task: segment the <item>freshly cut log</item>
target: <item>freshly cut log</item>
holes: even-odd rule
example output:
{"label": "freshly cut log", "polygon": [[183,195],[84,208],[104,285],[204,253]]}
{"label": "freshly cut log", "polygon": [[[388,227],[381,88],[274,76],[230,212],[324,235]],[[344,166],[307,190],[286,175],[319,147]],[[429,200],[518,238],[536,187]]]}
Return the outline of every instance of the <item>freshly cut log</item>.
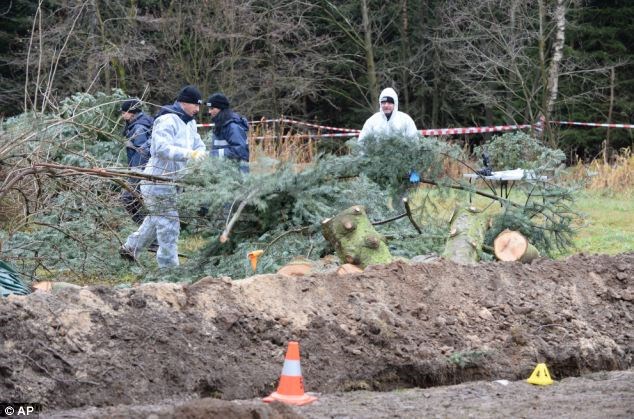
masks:
{"label": "freshly cut log", "polygon": [[517,231],[506,229],[499,234],[494,241],[494,253],[497,258],[502,261],[519,261],[525,263],[529,263],[540,256],[539,252],[528,240],[524,235]]}
{"label": "freshly cut log", "polygon": [[385,238],[376,231],[362,206],[357,205],[343,211],[336,216],[322,221],[322,232],[325,239],[333,245],[342,263],[349,263],[364,268],[370,265],[388,263],[392,261],[392,257],[385,242]]}
{"label": "freshly cut log", "polygon": [[473,207],[468,207],[460,206],[455,209],[450,222],[450,233],[442,256],[446,259],[465,265],[474,265],[479,261],[484,240],[484,236],[487,224],[480,211]]}

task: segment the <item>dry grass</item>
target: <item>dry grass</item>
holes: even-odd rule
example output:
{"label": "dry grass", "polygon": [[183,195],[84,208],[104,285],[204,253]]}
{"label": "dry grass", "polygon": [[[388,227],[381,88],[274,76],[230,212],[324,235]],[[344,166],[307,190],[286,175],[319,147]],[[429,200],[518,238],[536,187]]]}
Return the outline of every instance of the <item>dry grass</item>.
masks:
{"label": "dry grass", "polygon": [[276,122],[277,123],[266,123],[254,124],[252,129],[249,133],[249,142],[251,158],[252,162],[264,157],[272,158],[281,162],[304,163],[310,163],[315,156],[316,150],[316,138],[317,134],[297,131],[294,127]]}
{"label": "dry grass", "polygon": [[616,156],[614,164],[606,164],[601,160],[594,160],[591,164],[585,165],[580,163],[570,168],[567,175],[565,176],[565,180],[572,181],[584,181],[586,185],[586,189],[592,191],[599,191],[604,194],[621,193],[634,189],[634,157],[629,148],[622,150],[620,154]]}

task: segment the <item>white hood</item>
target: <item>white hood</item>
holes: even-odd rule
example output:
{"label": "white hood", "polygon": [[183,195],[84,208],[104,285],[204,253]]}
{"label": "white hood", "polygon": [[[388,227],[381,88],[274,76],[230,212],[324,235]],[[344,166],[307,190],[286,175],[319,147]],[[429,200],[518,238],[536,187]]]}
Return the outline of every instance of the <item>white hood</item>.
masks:
{"label": "white hood", "polygon": [[381,98],[385,97],[389,97],[393,98],[394,102],[394,112],[398,111],[398,105],[399,103],[397,94],[393,88],[384,88],[379,96],[379,112],[381,112],[381,108],[380,104]]}

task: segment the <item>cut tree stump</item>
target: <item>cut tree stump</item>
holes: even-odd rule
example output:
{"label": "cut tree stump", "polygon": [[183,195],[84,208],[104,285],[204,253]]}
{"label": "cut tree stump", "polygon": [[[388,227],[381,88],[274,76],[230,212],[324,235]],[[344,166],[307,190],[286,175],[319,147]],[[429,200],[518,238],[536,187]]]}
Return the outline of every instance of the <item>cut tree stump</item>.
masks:
{"label": "cut tree stump", "polygon": [[474,265],[479,261],[485,234],[486,224],[480,212],[474,207],[469,206],[467,207],[459,207],[455,209],[450,222],[450,234],[445,246],[442,256],[446,259],[465,265]]}
{"label": "cut tree stump", "polygon": [[383,237],[375,230],[366,214],[365,209],[361,206],[354,206],[345,210],[334,217],[322,221],[322,232],[326,240],[333,245],[342,263],[350,263],[364,268],[370,265],[388,263],[392,261],[392,257]]}
{"label": "cut tree stump", "polygon": [[497,258],[502,261],[519,261],[523,263],[529,263],[540,256],[539,252],[528,240],[524,235],[517,231],[506,229],[497,236],[494,241],[494,253]]}
{"label": "cut tree stump", "polygon": [[312,261],[304,258],[296,258],[289,263],[278,269],[277,273],[286,276],[304,276],[310,274],[313,270]]}

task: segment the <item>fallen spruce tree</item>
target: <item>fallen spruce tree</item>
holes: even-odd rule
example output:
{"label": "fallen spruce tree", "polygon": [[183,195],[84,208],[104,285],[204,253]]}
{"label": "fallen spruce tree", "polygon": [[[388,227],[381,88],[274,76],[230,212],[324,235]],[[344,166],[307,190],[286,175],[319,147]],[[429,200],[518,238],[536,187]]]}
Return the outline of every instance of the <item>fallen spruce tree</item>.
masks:
{"label": "fallen spruce tree", "polygon": [[[0,186],[0,197],[24,196],[26,211],[4,222],[1,236],[3,257],[16,262],[22,273],[34,279],[44,271],[49,276],[59,272],[65,279],[108,278],[192,280],[205,275],[243,277],[253,273],[246,255],[255,250],[262,250],[257,272],[273,272],[298,255],[313,260],[335,252],[338,243],[326,240],[322,234],[323,220],[334,219],[348,208],[361,207],[377,234],[364,241],[367,248],[387,249],[391,257],[407,257],[434,252],[448,256],[448,245],[452,242],[451,223],[438,207],[445,200],[455,200],[458,208],[466,206],[468,194],[479,194],[502,204],[501,210],[490,215],[484,210],[486,233],[479,234],[472,260],[490,258],[494,238],[506,228],[519,231],[544,255],[570,245],[571,225],[575,215],[571,208],[571,190],[553,185],[534,185],[516,202],[475,188],[460,178],[453,178],[446,173],[447,165],[467,161],[459,148],[435,139],[369,138],[361,148],[353,138],[346,145],[347,151],[338,155],[324,153],[305,166],[263,157],[252,163],[250,173],[243,173],[233,162],[214,159],[191,165],[188,176],[183,179],[180,209],[187,260],[179,268],[169,271],[156,271],[151,256],[137,265],[130,265],[117,258],[116,250],[123,240],[135,227],[122,209],[118,197],[128,177],[134,174],[122,169],[125,164],[115,116],[119,97],[79,95],[64,102],[63,114],[50,116],[24,116],[3,123],[2,144],[19,143],[21,152],[7,152],[0,157],[4,174]],[[420,173],[421,184],[410,184],[407,176],[413,168]],[[35,194],[19,190],[22,184],[37,185]],[[463,163],[465,170],[475,170]]]}
{"label": "fallen spruce tree", "polygon": [[[530,184],[520,203],[488,192],[476,191],[472,185],[445,175],[446,162],[464,161],[459,149],[434,139],[415,140],[393,137],[389,138],[369,138],[361,148],[354,139],[347,143],[351,151],[343,156],[323,155],[299,171],[291,164],[256,165],[250,174],[242,174],[229,162],[211,160],[196,168],[188,178],[190,182],[181,202],[187,208],[206,207],[212,215],[197,229],[207,232],[207,244],[197,258],[197,268],[211,274],[221,272],[235,277],[235,266],[242,266],[242,276],[251,272],[244,256],[254,249],[262,249],[262,272],[272,271],[295,256],[317,258],[336,252],[342,263],[352,263],[361,266],[390,260],[394,256],[409,257],[434,252],[461,263],[473,263],[483,258],[491,258],[493,240],[503,229],[512,228],[522,232],[546,254],[569,245],[572,232],[570,227],[575,215],[570,206],[572,199],[571,191],[554,185]],[[502,204],[502,209],[494,214],[472,209],[467,203],[468,193],[480,194]],[[461,190],[452,219],[448,221],[439,214],[437,202],[446,198],[452,190]],[[414,168],[420,173],[422,183],[434,187],[421,188],[408,182],[407,175]],[[398,199],[410,195],[416,190],[415,204],[410,206],[412,199]],[[222,230],[221,240],[213,239]]]}

